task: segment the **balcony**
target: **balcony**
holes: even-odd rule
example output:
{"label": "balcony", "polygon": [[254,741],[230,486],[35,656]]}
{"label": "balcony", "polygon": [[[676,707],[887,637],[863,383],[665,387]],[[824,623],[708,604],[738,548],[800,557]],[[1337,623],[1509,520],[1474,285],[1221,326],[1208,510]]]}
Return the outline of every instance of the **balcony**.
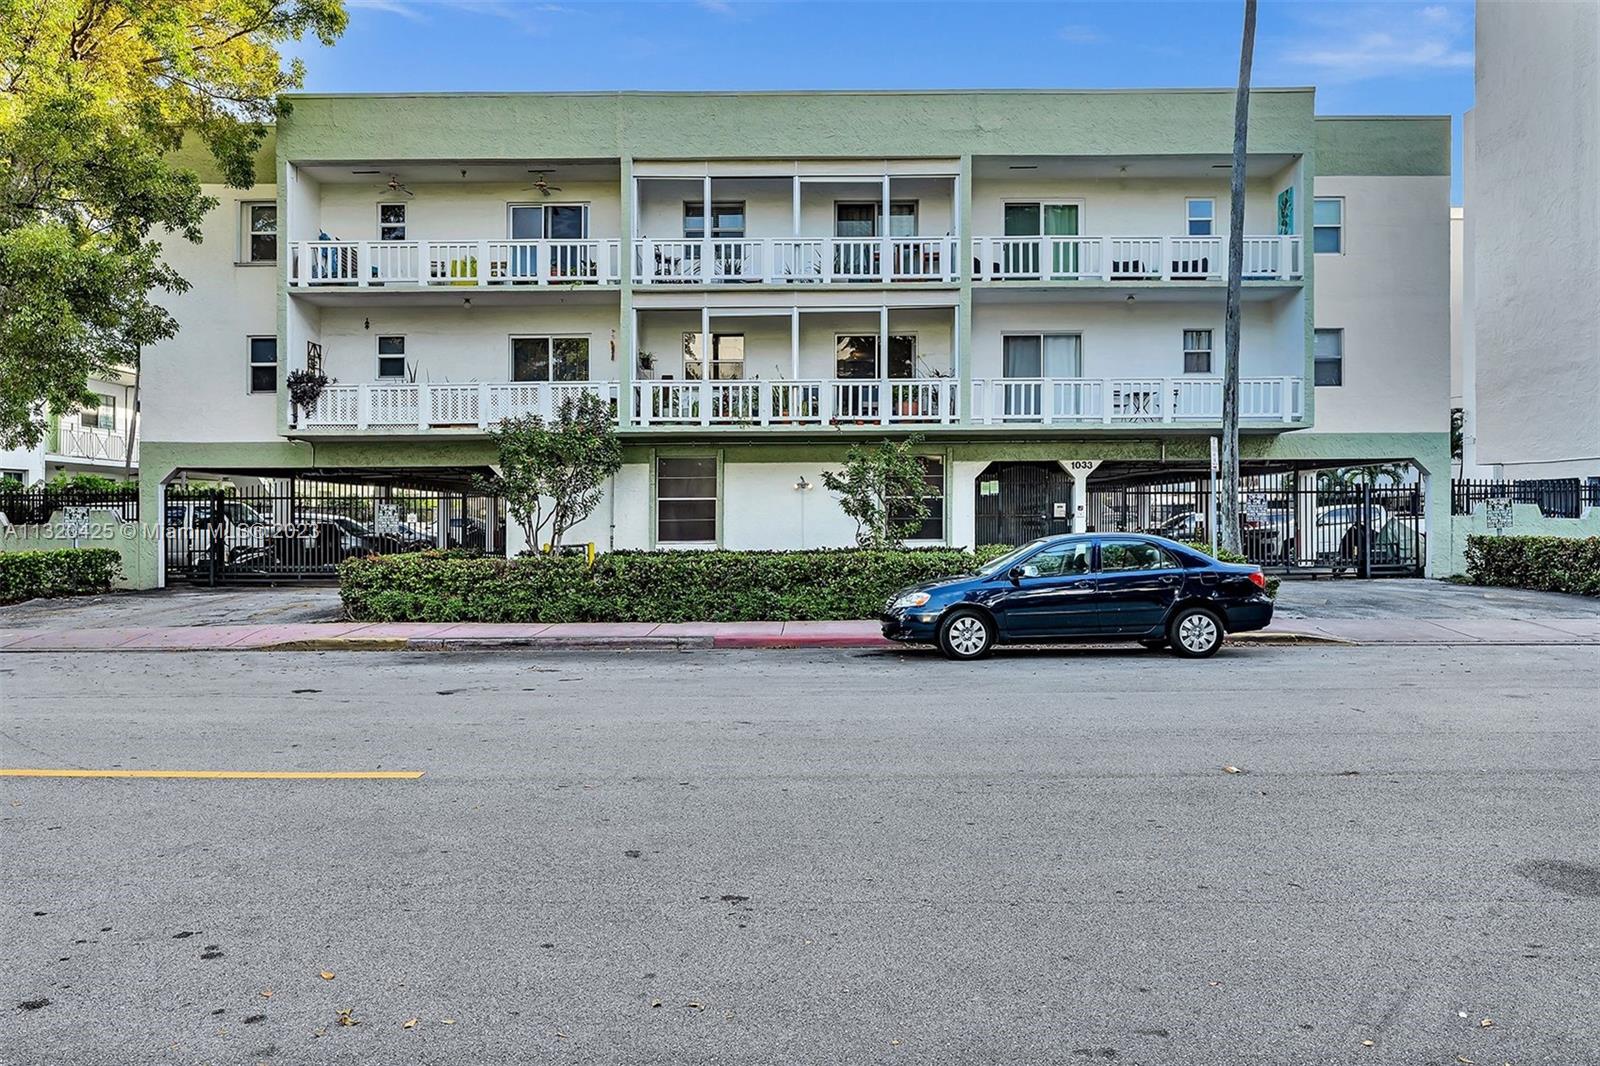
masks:
{"label": "balcony", "polygon": [[[123,465],[128,457],[128,443],[125,434],[114,430],[83,427],[79,424],[62,419],[58,421],[47,449],[47,457],[54,461]],[[139,443],[136,437],[132,447],[132,461],[138,463]]]}
{"label": "balcony", "polygon": [[[973,380],[973,421],[989,424],[1177,424],[1221,421],[1223,385],[1222,378],[1187,377],[1183,378],[1088,378],[1054,379],[993,378]],[[1301,419],[1304,385],[1300,377],[1245,378],[1239,381],[1240,421],[1292,423]]]}
{"label": "balcony", "polygon": [[[1224,237],[987,236],[973,238],[974,280],[988,281],[1070,282],[1075,281],[1226,281],[1228,240]],[[1302,277],[1302,241],[1298,235],[1244,237],[1243,279],[1251,281],[1296,281]]]}
{"label": "balcony", "polygon": [[325,240],[292,242],[288,284],[296,288],[366,288],[388,286],[490,287],[580,285],[604,286],[620,284],[620,241],[613,239],[494,239],[450,241],[353,241]]}
{"label": "balcony", "polygon": [[789,426],[947,424],[958,421],[958,383],[950,377],[883,381],[862,379],[741,381],[646,381],[634,383],[634,426],[697,425]]}
{"label": "balcony", "polygon": [[765,283],[769,284],[876,282],[930,282],[953,283],[959,279],[959,259],[955,236],[934,237],[816,237],[662,240],[641,239],[634,242],[633,278],[640,285]]}
{"label": "balcony", "polygon": [[389,432],[486,431],[504,419],[533,414],[549,419],[558,412],[563,399],[574,392],[589,392],[616,403],[616,382],[480,382],[461,384],[413,383],[395,384],[328,385],[311,408],[300,415],[299,427],[311,430],[377,430]]}

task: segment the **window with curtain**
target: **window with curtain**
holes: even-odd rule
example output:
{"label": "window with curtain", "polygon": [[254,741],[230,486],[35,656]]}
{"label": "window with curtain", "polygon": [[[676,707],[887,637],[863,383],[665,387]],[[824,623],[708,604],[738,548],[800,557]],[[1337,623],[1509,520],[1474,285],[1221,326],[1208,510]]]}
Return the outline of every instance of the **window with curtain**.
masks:
{"label": "window with curtain", "polygon": [[[843,238],[869,238],[878,236],[882,210],[881,202],[872,201],[842,202],[835,203],[835,236]],[[889,237],[916,236],[918,227],[918,202],[901,200],[890,202]]]}
{"label": "window with curtain", "polygon": [[717,539],[717,461],[714,456],[692,457],[662,457],[656,460],[656,539],[659,544],[714,544]]}
{"label": "window with curtain", "polygon": [[[745,214],[745,201],[713,201],[712,206],[713,217],[711,234],[712,238],[741,239],[745,236],[746,219]],[[683,235],[685,239],[700,239],[704,237],[704,201],[684,201]]]}
{"label": "window with curtain", "polygon": [[1010,378],[1076,378],[1082,376],[1081,351],[1081,334],[1025,334],[1004,336],[1002,350],[1003,376]]}
{"label": "window with curtain", "polygon": [[[878,338],[877,334],[836,336],[836,377],[842,379],[869,379],[879,377],[877,354]],[[891,335],[889,341],[888,376],[897,380],[916,377],[916,338],[912,335]]]}
{"label": "window with curtain", "polygon": [[508,206],[508,226],[511,239],[553,239],[580,240],[588,237],[589,210],[587,204],[513,204]]}
{"label": "window with curtain", "polygon": [[103,430],[114,430],[116,423],[116,402],[113,396],[97,395],[94,401],[83,405],[79,410],[80,427]]}
{"label": "window with curtain", "polygon": [[1315,253],[1330,254],[1343,254],[1343,198],[1315,198],[1313,213],[1313,245]]}
{"label": "window with curtain", "polygon": [[[714,332],[711,353],[711,380],[740,380],[744,379],[745,338],[743,334],[720,334]],[[683,334],[684,378],[691,380],[702,379],[701,362],[701,334],[697,332]]]}
{"label": "window with curtain", "polygon": [[1211,329],[1185,330],[1183,334],[1183,373],[1188,374],[1208,374],[1212,373],[1213,337]]}

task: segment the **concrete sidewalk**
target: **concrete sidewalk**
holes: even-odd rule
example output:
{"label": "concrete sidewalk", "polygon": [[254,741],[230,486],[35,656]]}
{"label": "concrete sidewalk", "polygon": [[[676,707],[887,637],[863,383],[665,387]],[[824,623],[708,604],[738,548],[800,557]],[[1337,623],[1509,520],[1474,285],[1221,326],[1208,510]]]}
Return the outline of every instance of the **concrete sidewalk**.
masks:
{"label": "concrete sidewalk", "polygon": [[[882,637],[874,621],[829,621],[825,622],[499,624],[468,623],[371,623],[349,622],[0,630],[0,652],[274,650],[450,650],[480,648],[871,648],[896,646]],[[1546,617],[1537,619],[1391,618],[1387,619],[1281,618],[1265,631],[1240,634],[1237,640],[1283,643],[1338,643],[1392,645],[1600,645],[1600,617],[1587,618]]]}

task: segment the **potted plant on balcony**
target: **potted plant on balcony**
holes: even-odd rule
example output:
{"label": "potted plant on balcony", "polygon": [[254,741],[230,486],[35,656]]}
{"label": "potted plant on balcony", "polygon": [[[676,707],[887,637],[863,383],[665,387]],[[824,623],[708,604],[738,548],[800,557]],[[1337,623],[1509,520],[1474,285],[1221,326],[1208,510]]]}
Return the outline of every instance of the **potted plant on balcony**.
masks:
{"label": "potted plant on balcony", "polygon": [[300,412],[309,412],[330,382],[329,378],[321,371],[320,367],[312,367],[293,371],[287,375],[286,384],[291,401],[292,409],[297,419]]}
{"label": "potted plant on balcony", "polygon": [[652,352],[641,349],[637,354],[637,362],[640,380],[648,380],[653,371],[655,358]]}

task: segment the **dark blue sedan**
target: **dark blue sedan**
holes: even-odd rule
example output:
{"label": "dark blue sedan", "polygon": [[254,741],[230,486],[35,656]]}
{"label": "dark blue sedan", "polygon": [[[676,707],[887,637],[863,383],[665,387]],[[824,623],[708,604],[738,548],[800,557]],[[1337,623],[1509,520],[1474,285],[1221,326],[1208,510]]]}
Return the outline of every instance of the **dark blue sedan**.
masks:
{"label": "dark blue sedan", "polygon": [[937,644],[948,658],[966,660],[985,657],[996,644],[1066,641],[1136,641],[1151,649],[1169,648],[1182,657],[1204,658],[1217,652],[1226,633],[1261,629],[1269,624],[1274,608],[1258,567],[1223,563],[1185,545],[1156,536],[1128,534],[1054,536],[1034,541],[986,564],[977,571],[904,589],[889,600],[881,617],[884,636],[900,641]]}

